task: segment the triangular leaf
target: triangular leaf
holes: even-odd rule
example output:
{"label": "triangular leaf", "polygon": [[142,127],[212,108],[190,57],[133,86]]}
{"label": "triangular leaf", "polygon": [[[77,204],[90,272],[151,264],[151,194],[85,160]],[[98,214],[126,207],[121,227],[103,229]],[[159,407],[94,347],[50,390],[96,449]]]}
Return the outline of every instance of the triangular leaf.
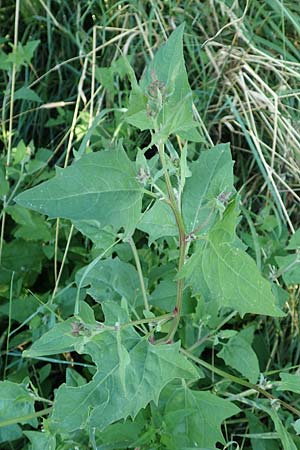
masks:
{"label": "triangular leaf", "polygon": [[143,216],[140,222],[138,223],[137,228],[149,234],[149,246],[156,240],[162,237],[171,236],[178,236],[178,231],[175,220],[174,215],[171,209],[168,205],[161,201],[157,200],[151,208]]}
{"label": "triangular leaf", "polygon": [[91,286],[87,289],[87,293],[93,297],[96,301],[103,302],[114,299],[120,301],[123,296],[131,307],[135,307],[142,304],[143,300],[137,271],[133,265],[125,262],[117,257],[113,259],[99,260],[91,269],[87,271],[88,266],[80,269],[76,275],[76,281],[79,287]]}
{"label": "triangular leaf", "polygon": [[229,144],[220,144],[207,151],[202,152],[198,160],[192,163],[189,167],[193,176],[187,179],[183,193],[182,208],[187,233],[194,232],[199,228],[202,232],[208,229],[214,218],[217,212],[217,201],[221,202],[222,196],[227,198],[231,196],[235,190],[233,186],[233,163]]}
{"label": "triangular leaf", "polygon": [[283,391],[290,391],[295,393],[300,394],[300,375],[295,374],[291,374],[282,372],[281,374],[280,372],[281,381],[277,389]]}
{"label": "triangular leaf", "polygon": [[60,217],[76,221],[81,220],[97,220],[102,227],[112,225],[116,231],[122,227],[128,235],[133,232],[140,215],[142,200],[142,189],[136,178],[134,166],[130,161],[121,146],[113,150],[93,153],[84,156],[70,167],[58,170],[57,175],[52,179],[18,195],[15,199],[17,203],[45,214],[51,218]]}
{"label": "triangular leaf", "polygon": [[235,230],[237,223],[237,210],[233,201],[220,222],[214,225],[205,237],[205,241],[201,241],[195,252],[183,268],[179,276],[187,278],[187,282],[191,285],[194,293],[201,293],[206,301],[216,301],[220,307],[229,307],[239,312],[242,316],[247,313],[262,314],[281,317],[285,315],[275,304],[275,299],[271,290],[271,284],[262,277],[253,259],[239,247]]}
{"label": "triangular leaf", "polygon": [[257,356],[249,342],[248,343],[247,338],[245,335],[249,329],[245,329],[240,332],[228,340],[227,344],[224,344],[222,350],[218,353],[218,357],[222,358],[226,364],[240,372],[243,375],[252,383],[256,383],[258,379],[259,373],[259,365]]}
{"label": "triangular leaf", "polygon": [[63,385],[58,389],[55,399],[53,414],[51,420],[51,428],[59,432],[70,432],[89,426],[96,427],[102,429],[114,422],[129,416],[133,417],[152,400],[157,403],[161,391],[169,381],[179,378],[195,379],[199,378],[199,372],[179,352],[180,342],[170,345],[152,345],[145,339],[140,337],[133,328],[126,326],[123,330],[122,325],[129,320],[124,311],[113,302],[108,302],[103,306],[106,319],[105,325],[101,326],[88,327],[84,323],[75,334],[71,319],[56,326],[34,343],[29,351],[24,352],[24,356],[33,357],[74,350],[81,354],[90,354],[97,367],[97,371],[91,382],[78,387]]}
{"label": "triangular leaf", "polygon": [[37,93],[28,87],[22,87],[15,92],[14,97],[15,100],[21,99],[35,102],[40,103],[42,102],[42,100]]}
{"label": "triangular leaf", "polygon": [[217,442],[225,443],[221,430],[222,422],[229,417],[239,413],[240,409],[230,402],[219,398],[211,393],[192,390],[185,386],[173,390],[167,403],[164,416],[164,420],[168,431],[172,437],[168,447],[177,450],[181,450],[188,447],[214,449]]}
{"label": "triangular leaf", "polygon": [[165,44],[159,49],[150,63],[140,81],[139,87],[134,83],[129,105],[127,117],[128,122],[141,129],[149,129],[160,128],[158,135],[154,138],[166,140],[170,134],[174,133],[179,134],[183,133],[184,137],[193,140],[202,140],[194,128],[196,124],[193,122],[192,107],[192,93],[189,84],[183,56],[183,37],[184,25],[181,25],[173,32]]}

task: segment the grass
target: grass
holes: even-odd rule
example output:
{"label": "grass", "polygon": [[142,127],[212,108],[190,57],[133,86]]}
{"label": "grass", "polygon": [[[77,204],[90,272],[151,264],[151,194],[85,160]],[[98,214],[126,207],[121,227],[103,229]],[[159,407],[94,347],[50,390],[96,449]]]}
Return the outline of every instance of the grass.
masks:
{"label": "grass", "polygon": [[[40,40],[39,46],[30,59],[20,66],[16,63],[0,74],[1,100],[1,146],[0,169],[3,173],[2,183],[10,182],[10,191],[4,193],[1,217],[0,253],[5,269],[0,277],[0,307],[11,301],[12,295],[32,297],[28,290],[35,292],[43,305],[50,296],[55,304],[62,288],[72,282],[76,270],[98,254],[68,223],[59,220],[49,226],[50,239],[43,246],[42,267],[29,263],[28,277],[10,278],[7,269],[8,253],[22,219],[10,215],[7,209],[18,191],[53,176],[55,164],[65,168],[73,160],[73,150],[81,151],[84,135],[84,144],[92,149],[108,145],[121,137],[131,154],[137,146],[144,148],[150,143],[147,134],[132,131],[121,118],[128,101],[129,81],[123,74],[119,57],[123,53],[140,73],[158,47],[176,26],[185,21],[185,56],[189,77],[194,93],[194,111],[203,139],[201,144],[191,146],[191,155],[220,142],[230,142],[236,163],[235,172],[247,218],[240,225],[240,232],[251,253],[266,276],[274,275],[279,287],[288,292],[288,315],[281,321],[263,318],[256,325],[256,349],[266,368],[264,375],[268,377],[289,367],[300,368],[299,335],[299,287],[297,283],[286,285],[276,264],[276,256],[286,254],[286,241],[299,228],[300,176],[300,135],[299,116],[300,94],[300,20],[298,0],[202,1],[139,2],[135,1],[76,1],[17,0],[0,2],[1,48],[7,54],[20,43],[24,46],[30,40]],[[27,327],[26,316],[19,323],[24,324],[20,332],[13,336],[10,330],[17,327],[11,312],[2,316],[1,350],[5,360],[1,368],[4,377],[18,381],[29,375],[35,385],[42,385],[43,371],[52,361],[24,361],[16,351],[43,333],[52,316],[50,311],[34,316]],[[228,442],[236,439],[241,449],[276,447],[255,447],[249,436],[249,427],[253,429],[252,405],[249,399],[249,422],[228,423]],[[21,164],[15,164],[24,141],[27,155],[40,163],[39,169],[31,175],[24,177]],[[52,389],[64,378],[64,360],[52,366]],[[16,92],[26,85],[40,97],[40,103],[16,97]],[[261,435],[275,431],[272,424],[262,409],[259,414],[264,426]],[[287,392],[282,398],[299,408],[298,397]],[[246,323],[235,317],[230,322],[232,328],[241,329]],[[146,248],[139,252],[144,265],[150,264]],[[24,441],[15,441],[9,445],[11,449],[23,448]],[[282,420],[288,428],[290,416],[282,412]],[[21,270],[17,263],[11,263],[12,274]],[[247,402],[247,390],[236,395]],[[5,58],[0,52],[0,63],[5,69]],[[64,299],[66,316],[70,299]],[[113,67],[112,71],[98,69]]]}

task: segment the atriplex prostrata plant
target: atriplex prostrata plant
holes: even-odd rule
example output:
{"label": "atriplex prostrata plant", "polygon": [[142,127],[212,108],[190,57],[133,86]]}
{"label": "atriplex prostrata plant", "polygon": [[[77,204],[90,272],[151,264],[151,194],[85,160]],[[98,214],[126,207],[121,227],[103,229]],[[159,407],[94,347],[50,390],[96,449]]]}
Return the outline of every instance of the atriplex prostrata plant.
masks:
{"label": "atriplex prostrata plant", "polygon": [[[75,278],[77,289],[74,298],[74,316],[65,320],[60,315],[54,294],[46,306],[57,315],[57,323],[22,355],[28,358],[37,358],[71,352],[89,356],[91,381],[77,377],[76,382],[68,380],[56,390],[53,407],[34,413],[34,401],[43,401],[24,385],[6,381],[0,384],[1,394],[7,397],[4,433],[18,433],[17,422],[37,427],[36,416],[50,414],[43,424],[43,432],[25,431],[35,450],[39,445],[49,449],[64,448],[64,443],[82,439],[79,433],[84,433],[93,449],[106,442],[105,435],[123,433],[123,437],[116,448],[155,448],[178,449],[198,448],[214,449],[218,443],[225,443],[220,424],[226,419],[241,412],[234,402],[207,391],[201,366],[269,398],[272,404],[247,401],[270,416],[286,449],[296,449],[291,437],[282,427],[276,408],[280,404],[296,415],[297,409],[275,398],[257,383],[259,378],[258,360],[251,346],[254,332],[252,326],[239,331],[223,330],[218,339],[228,339],[218,354],[225,364],[242,374],[246,379],[229,374],[198,358],[201,345],[201,329],[213,322],[221,327],[237,312],[243,317],[247,313],[284,317],[275,287],[261,276],[254,261],[245,252],[245,246],[235,233],[239,219],[239,197],[233,186],[233,163],[228,144],[221,144],[198,154],[189,155],[189,142],[202,141],[192,115],[192,99],[183,58],[183,26],[179,26],[157,53],[138,83],[131,67],[127,64],[132,90],[126,118],[128,123],[142,130],[149,130],[152,140],[146,149],[137,149],[135,161],[131,161],[120,141],[110,148],[95,152],[81,146],[79,151],[74,153],[74,163],[65,169],[58,168],[54,178],[18,195],[15,200],[19,207],[29,208],[54,218],[70,219],[75,228],[94,242],[100,253],[90,264],[77,272]],[[161,272],[156,288],[150,292],[148,286],[152,271],[146,273],[136,243],[146,237],[154,254],[164,240],[169,254],[168,267],[157,264],[156,270]],[[132,250],[135,267],[120,256],[117,250],[122,242]],[[149,416],[155,430],[160,422],[160,438],[143,429],[143,419]],[[292,390],[293,376],[283,374],[280,389]],[[146,159],[145,154],[148,148],[155,151],[153,157]],[[232,394],[232,400],[246,400]]]}

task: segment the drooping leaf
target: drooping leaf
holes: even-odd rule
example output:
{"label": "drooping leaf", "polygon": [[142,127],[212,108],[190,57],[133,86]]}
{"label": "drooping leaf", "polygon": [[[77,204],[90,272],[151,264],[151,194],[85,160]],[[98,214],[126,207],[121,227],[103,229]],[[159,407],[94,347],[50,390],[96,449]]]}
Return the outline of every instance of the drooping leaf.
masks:
{"label": "drooping leaf", "polygon": [[184,25],[181,25],[172,33],[166,43],[159,49],[150,63],[140,81],[139,87],[136,83],[133,83],[131,96],[127,115],[127,119],[129,123],[143,130],[156,128],[160,129],[155,138],[166,140],[170,134],[175,133],[181,135],[184,139],[195,140],[201,140],[201,139],[194,127],[192,111],[192,93],[189,84],[183,56],[183,37]]}
{"label": "drooping leaf", "polygon": [[192,287],[194,294],[201,293],[206,301],[216,301],[220,307],[229,307],[239,312],[242,316],[247,313],[261,314],[280,317],[285,314],[276,306],[270,283],[262,277],[253,259],[241,249],[235,231],[238,211],[233,201],[226,211],[221,221],[217,222],[198,245],[196,251],[184,266],[179,276],[186,277],[187,281]]}
{"label": "drooping leaf", "polygon": [[300,394],[300,375],[295,374],[291,374],[282,372],[280,375],[281,381],[277,389],[281,391],[290,391],[295,393]]}
{"label": "drooping leaf", "polygon": [[[107,302],[103,306],[106,317],[106,327],[96,328],[89,333],[85,333],[82,328],[82,334],[72,335],[70,321],[57,325],[38,341],[34,343],[32,347],[24,356],[35,356],[74,350],[81,354],[90,354],[98,369],[92,380],[83,386],[75,387],[61,385],[56,394],[53,413],[50,426],[58,432],[70,432],[89,426],[103,429],[110,424],[129,416],[133,417],[152,400],[157,403],[161,391],[169,381],[178,378],[199,378],[198,371],[179,352],[179,342],[171,345],[152,345],[147,340],[142,338],[130,327],[120,328],[121,324],[129,320],[123,310],[115,303]],[[107,328],[107,326],[116,322],[118,317],[118,329]]]}
{"label": "drooping leaf", "polygon": [[108,300],[115,300],[120,301],[123,296],[126,299],[129,305],[134,308],[142,304],[143,301],[138,274],[134,266],[121,260],[117,257],[103,260],[100,259],[89,271],[89,266],[81,268],[77,273],[75,278],[78,286],[83,287],[89,286],[87,293],[93,297],[97,301],[102,303]]}
{"label": "drooping leaf", "polygon": [[168,205],[161,201],[156,201],[152,207],[145,213],[140,221],[136,227],[149,235],[149,246],[156,240],[162,237],[171,236],[178,236],[178,229],[175,220],[174,215],[171,209]]}
{"label": "drooping leaf", "polygon": [[239,413],[239,408],[232,403],[208,392],[195,391],[190,389],[185,385],[170,392],[170,397],[167,402],[164,414],[163,419],[166,424],[167,431],[170,435],[168,446],[169,449],[180,450],[193,447],[196,448],[215,449],[217,442],[225,443],[221,430],[222,422],[229,417]]}
{"label": "drooping leaf", "polygon": [[217,207],[216,202],[223,196],[227,198],[231,196],[235,190],[233,186],[233,163],[229,144],[220,144],[207,151],[202,152],[198,160],[194,162],[189,166],[192,173],[191,177],[187,179],[183,193],[182,205],[182,211],[186,229],[188,233],[196,230],[201,227],[201,232],[207,230],[212,222],[217,212]]}
{"label": "drooping leaf", "polygon": [[55,177],[40,185],[18,195],[15,200],[19,204],[47,215],[51,218],[60,217],[76,221],[81,220],[97,220],[102,227],[112,225],[116,231],[122,227],[127,235],[132,233],[140,216],[142,197],[142,189],[135,177],[134,164],[130,162],[122,147],[118,145],[117,149],[85,155],[78,161],[66,169],[59,169]]}
{"label": "drooping leaf", "polygon": [[[227,344],[224,344],[222,350],[218,353],[218,357],[222,358],[228,366],[232,367],[243,375],[252,383],[256,383],[258,379],[259,373],[259,364],[257,356],[247,338],[246,333],[248,333],[249,329],[245,329],[240,332],[228,340]],[[253,330],[252,331],[252,339],[253,337]]]}

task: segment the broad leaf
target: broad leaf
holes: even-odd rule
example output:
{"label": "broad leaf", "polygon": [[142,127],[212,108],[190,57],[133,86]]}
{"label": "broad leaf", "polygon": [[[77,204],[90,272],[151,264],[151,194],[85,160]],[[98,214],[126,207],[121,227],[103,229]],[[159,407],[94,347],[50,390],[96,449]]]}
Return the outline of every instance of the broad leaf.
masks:
{"label": "broad leaf", "polygon": [[113,150],[93,153],[84,156],[77,162],[65,169],[58,169],[56,176],[52,179],[17,196],[16,201],[19,204],[47,215],[51,218],[60,217],[76,221],[83,220],[97,220],[102,227],[112,225],[116,231],[123,227],[127,235],[132,233],[140,216],[142,197],[142,189],[136,178],[134,166],[130,161],[121,146]]}
{"label": "broad leaf", "polygon": [[56,441],[55,436],[54,436],[48,433],[50,432],[45,431],[41,432],[35,431],[24,431],[24,433],[28,438],[30,441],[31,445],[30,450],[56,450]]}
{"label": "broad leaf", "polygon": [[23,207],[19,205],[14,205],[6,208],[6,212],[10,215],[19,226],[15,232],[14,230],[14,236],[17,238],[21,238],[25,240],[34,241],[42,240],[47,241],[51,240],[51,235],[50,228],[49,224],[46,222],[44,217]]}
{"label": "broad leaf", "polygon": [[[225,363],[239,372],[247,378],[250,382],[255,383],[257,382],[259,374],[259,366],[258,359],[255,352],[252,348],[251,343],[252,339],[250,341],[247,339],[247,335],[250,329],[245,329],[240,332],[228,340],[227,344],[224,344],[222,350],[218,353],[218,357],[222,358],[225,362]],[[253,331],[252,333],[252,337],[253,339]]]}
{"label": "broad leaf", "polygon": [[204,240],[199,243],[195,252],[183,268],[179,276],[186,277],[187,281],[192,287],[194,294],[201,293],[206,301],[216,301],[220,307],[229,307],[239,312],[242,316],[247,313],[261,314],[281,317],[285,314],[276,306],[270,283],[262,277],[253,259],[240,248],[240,244],[235,233],[237,222],[237,210],[233,201],[221,220],[209,231]]}
{"label": "broad leaf", "polygon": [[233,180],[233,163],[229,144],[220,144],[209,150],[202,152],[198,160],[192,163],[189,167],[192,173],[192,177],[188,178],[185,185],[182,202],[182,211],[187,233],[196,232],[199,227],[202,232],[208,229],[218,211],[218,200],[222,205],[222,198],[227,199],[234,193]]}
{"label": "broad leaf", "polygon": [[[161,391],[166,384],[174,379],[179,378],[195,379],[199,378],[198,370],[179,353],[179,342],[171,345],[152,345],[147,340],[142,338],[130,327],[115,329],[107,326],[114,324],[117,317],[120,325],[129,321],[125,312],[114,303],[107,302],[104,306],[106,322],[103,327],[91,329],[81,328],[81,332],[74,337],[70,321],[57,325],[38,341],[34,343],[32,347],[24,356],[35,356],[74,350],[81,354],[90,354],[98,369],[91,382],[79,387],[73,387],[62,385],[57,391],[51,423],[51,427],[58,432],[71,432],[81,428],[90,426],[102,429],[114,422],[129,416],[133,417],[152,400],[157,403]],[[49,346],[47,350],[47,341]]]}
{"label": "broad leaf", "polygon": [[296,250],[300,248],[300,228],[298,228],[295,232],[290,239],[287,247],[285,247],[289,250]]}
{"label": "broad leaf", "polygon": [[19,89],[15,92],[14,98],[15,100],[19,99],[31,101],[39,103],[42,103],[42,100],[37,93],[28,87],[23,87]]}
{"label": "broad leaf", "polygon": [[181,135],[184,139],[195,140],[202,140],[194,128],[192,109],[192,93],[189,84],[183,56],[183,35],[184,25],[180,25],[171,35],[165,44],[159,49],[150,63],[140,81],[139,87],[134,81],[132,84],[132,93],[129,105],[127,119],[129,123],[143,130],[150,129],[159,128],[160,130],[154,138],[166,140],[170,134],[175,133]]}
{"label": "broad leaf", "polygon": [[295,254],[290,254],[286,256],[276,256],[275,259],[279,267],[278,272],[281,274],[284,281],[287,286],[298,284],[300,283],[300,258],[298,253],[293,253]]}
{"label": "broad leaf", "polygon": [[221,430],[222,421],[233,415],[238,414],[240,410],[232,403],[222,399],[208,392],[204,392],[192,390],[185,385],[170,392],[170,397],[166,405],[165,412],[163,417],[168,433],[170,433],[170,438],[168,444],[168,448],[174,450],[181,450],[188,447],[211,449],[215,448],[217,442],[225,443]]}
{"label": "broad leaf", "polygon": [[116,300],[120,301],[123,296],[131,307],[135,307],[142,304],[143,301],[138,274],[134,266],[121,260],[117,257],[113,259],[111,258],[104,260],[100,260],[88,271],[89,266],[81,268],[77,273],[75,278],[78,286],[83,287],[89,286],[86,292],[99,302],[104,302],[108,300]]}
{"label": "broad leaf", "polygon": [[143,216],[140,222],[138,223],[137,228],[143,231],[149,235],[149,246],[156,240],[162,237],[173,236],[178,236],[178,229],[175,220],[174,215],[169,205],[161,201],[157,200],[154,204]]}
{"label": "broad leaf", "polygon": [[281,391],[290,391],[295,393],[300,394],[300,375],[291,374],[282,372],[280,375],[281,381],[277,389]]}
{"label": "broad leaf", "polygon": [[37,425],[37,419],[25,419],[26,416],[34,413],[34,399],[31,393],[29,392],[24,384],[18,384],[8,381],[0,382],[0,443],[6,441],[11,441],[20,438],[22,435],[22,431],[19,425],[15,424],[2,427],[1,424],[7,420],[16,419],[16,422],[22,424],[30,424],[32,427]]}
{"label": "broad leaf", "polygon": [[[174,280],[175,274],[170,278],[163,278],[159,283],[151,294],[150,299],[150,304],[165,311],[170,312],[174,310],[175,304],[176,302],[177,284]],[[191,299],[190,293],[190,289],[185,289],[183,296],[182,314],[188,314],[194,311],[195,304],[195,299]]]}

